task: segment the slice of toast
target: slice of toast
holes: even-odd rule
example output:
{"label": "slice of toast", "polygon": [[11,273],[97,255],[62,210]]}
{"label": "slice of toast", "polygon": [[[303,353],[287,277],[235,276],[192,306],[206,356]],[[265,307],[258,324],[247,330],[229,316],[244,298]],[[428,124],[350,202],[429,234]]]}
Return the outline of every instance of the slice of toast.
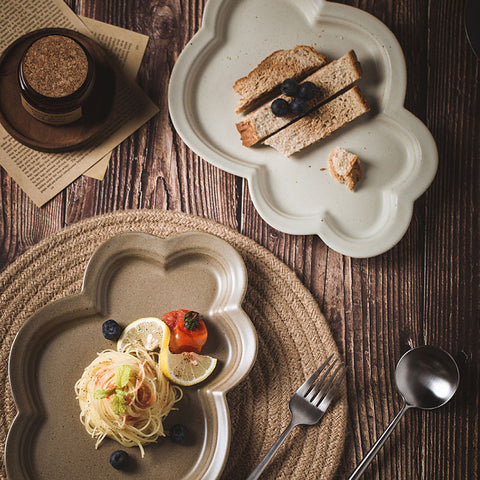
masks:
{"label": "slice of toast", "polygon": [[235,113],[241,113],[256,106],[265,100],[265,97],[272,93],[285,79],[290,78],[300,79],[308,75],[319,68],[328,63],[329,59],[316,51],[313,47],[307,46],[297,46],[289,50],[279,50],[273,53],[262,61],[259,65],[246,76],[236,81],[233,87],[241,96],[236,108]]}
{"label": "slice of toast", "polygon": [[[306,101],[308,111],[345,89],[362,77],[362,69],[353,50],[342,57],[322,67],[314,73],[307,77],[304,81],[314,82],[318,89],[318,93],[313,99]],[[291,113],[283,117],[278,117],[273,114],[271,110],[271,105],[273,99],[245,116],[236,126],[240,134],[243,146],[249,147],[269,136],[273,134],[301,116]],[[281,98],[289,102],[290,98],[284,95],[280,95],[276,98]]]}
{"label": "slice of toast", "polygon": [[328,136],[355,119],[367,112],[369,108],[357,85],[323,105],[265,140],[264,143],[274,148],[282,154],[287,157]]}
{"label": "slice of toast", "polygon": [[329,172],[335,179],[341,183],[343,183],[352,191],[357,183],[359,182],[362,176],[362,170],[358,156],[338,146],[329,154]]}

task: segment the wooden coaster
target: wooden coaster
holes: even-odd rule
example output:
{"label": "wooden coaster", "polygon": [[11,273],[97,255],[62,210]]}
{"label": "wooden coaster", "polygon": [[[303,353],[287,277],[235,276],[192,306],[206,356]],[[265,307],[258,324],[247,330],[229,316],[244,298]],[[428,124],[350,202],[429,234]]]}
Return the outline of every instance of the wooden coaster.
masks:
{"label": "wooden coaster", "polygon": [[[19,38],[6,49],[0,58],[0,122],[10,135],[23,144],[36,150],[48,152],[61,152],[73,150],[79,148],[99,135],[104,129],[112,109],[114,94],[115,74],[107,53],[94,41],[84,35],[72,30],[56,28],[51,28],[33,31]],[[61,35],[66,34],[89,48],[94,59],[96,71],[96,79],[92,93],[85,106],[83,115],[81,119],[69,125],[56,126],[44,124],[31,116],[22,105],[17,79],[17,73],[18,65],[25,51],[33,41],[46,33]]]}

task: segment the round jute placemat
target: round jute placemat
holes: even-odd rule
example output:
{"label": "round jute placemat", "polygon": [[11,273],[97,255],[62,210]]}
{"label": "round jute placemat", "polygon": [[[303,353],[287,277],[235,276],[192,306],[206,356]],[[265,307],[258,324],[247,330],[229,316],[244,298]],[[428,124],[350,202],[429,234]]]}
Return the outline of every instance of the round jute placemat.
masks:
{"label": "round jute placemat", "polygon": [[[37,244],[21,256],[0,275],[0,388],[4,394],[0,396],[0,445],[2,458],[7,432],[16,412],[8,383],[7,365],[10,348],[16,333],[25,320],[43,306],[53,301],[80,291],[83,274],[89,259],[96,248],[108,239],[122,232],[143,232],[165,237],[188,231],[200,231],[216,235],[229,243],[241,254],[247,267],[249,283],[243,307],[251,319],[258,333],[259,346],[257,360],[249,375],[227,395],[231,415],[232,431],[230,454],[222,478],[228,480],[245,479],[289,422],[288,402],[292,394],[329,354],[338,352],[327,323],[312,296],[292,271],[267,250],[235,231],[212,221],[177,212],[144,210],[135,210],[114,213],[88,219],[66,228]],[[327,480],[333,478],[341,457],[345,436],[347,413],[346,395],[344,391],[319,424],[312,427],[297,427],[289,437],[261,478],[278,479],[318,479]],[[3,460],[1,475],[5,478]]]}

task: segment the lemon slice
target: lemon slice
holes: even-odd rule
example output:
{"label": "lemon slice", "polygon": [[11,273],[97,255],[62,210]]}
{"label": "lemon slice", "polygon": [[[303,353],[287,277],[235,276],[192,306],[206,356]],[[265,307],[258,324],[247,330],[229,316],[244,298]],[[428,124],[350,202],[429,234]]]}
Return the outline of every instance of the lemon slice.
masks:
{"label": "lemon slice", "polygon": [[170,332],[168,327],[163,321],[158,318],[152,317],[147,317],[138,319],[131,323],[125,328],[117,342],[117,350],[121,352],[125,351],[130,348],[141,347],[149,351],[159,348],[161,349],[168,348],[170,337]]}
{"label": "lemon slice", "polygon": [[170,352],[167,344],[167,348],[162,348],[160,355],[160,364],[163,374],[171,381],[182,386],[190,386],[195,385],[205,380],[214,370],[217,362],[216,358],[191,352],[186,352],[178,354],[174,354]]}

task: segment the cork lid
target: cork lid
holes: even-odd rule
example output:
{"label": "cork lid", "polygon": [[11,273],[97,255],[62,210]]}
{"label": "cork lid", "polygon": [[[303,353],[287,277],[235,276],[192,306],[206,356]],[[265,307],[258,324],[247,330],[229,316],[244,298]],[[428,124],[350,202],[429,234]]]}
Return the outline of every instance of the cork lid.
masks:
{"label": "cork lid", "polygon": [[29,86],[43,96],[56,98],[68,96],[76,92],[84,83],[88,75],[89,64],[85,50],[78,42],[68,36],[58,35],[47,35],[33,42],[26,52],[21,65],[24,77]]}

